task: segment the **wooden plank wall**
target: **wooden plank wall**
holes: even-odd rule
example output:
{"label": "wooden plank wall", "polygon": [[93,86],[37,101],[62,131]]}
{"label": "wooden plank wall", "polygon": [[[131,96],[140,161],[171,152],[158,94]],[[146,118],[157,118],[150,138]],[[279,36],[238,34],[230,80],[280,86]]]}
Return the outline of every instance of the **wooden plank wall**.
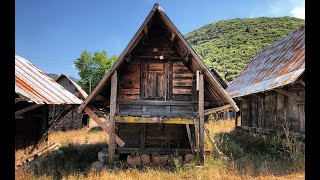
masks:
{"label": "wooden plank wall", "polygon": [[[165,34],[160,27],[155,24],[148,31],[147,36],[143,38],[137,46],[131,53],[128,61],[119,72],[119,81],[118,100],[145,100],[168,101],[197,101],[197,92],[195,89],[195,74],[182,63],[183,59],[172,45],[171,41]],[[140,105],[122,104],[118,105],[118,110],[124,112],[132,112],[143,113],[147,112],[174,113],[188,112],[190,113],[197,112],[197,104],[190,104],[186,105],[168,105],[164,106],[154,105],[148,105],[138,104]],[[165,59],[161,60],[153,57],[159,57],[161,55],[172,59]]]}
{"label": "wooden plank wall", "polygon": [[[290,122],[290,126],[292,131],[296,132],[300,132],[304,133],[305,127],[305,123],[304,104],[298,104],[296,101],[289,97],[280,93],[273,91],[268,91],[264,93],[259,93],[252,95],[242,97],[241,104],[241,126],[257,127],[261,127],[267,129],[279,130],[283,130],[283,125],[286,121]],[[304,86],[297,84],[289,85],[281,89],[296,94],[304,99],[305,93]]]}
{"label": "wooden plank wall", "polygon": [[[48,127],[48,108],[47,104],[42,106],[35,109],[22,114],[22,118],[16,119],[15,120],[16,128],[15,143],[15,147],[16,151],[22,150],[24,154],[28,155],[28,151],[32,148],[33,145],[37,144],[40,139],[41,138],[43,133],[45,133]],[[44,142],[39,145],[39,149],[40,148],[47,145],[47,138]]]}
{"label": "wooden plank wall", "polygon": [[[118,126],[117,134],[126,144],[122,147],[123,149],[128,148],[140,148],[141,152],[145,149],[191,149],[185,124],[177,124],[147,123],[116,123],[117,128]],[[190,129],[192,137],[192,139],[195,139],[194,125],[190,125]]]}
{"label": "wooden plank wall", "polygon": [[121,72],[121,74],[119,78],[119,83],[118,100],[136,100],[140,99],[140,61],[138,60],[131,60],[127,65]]}
{"label": "wooden plank wall", "polygon": [[193,92],[193,88],[194,73],[191,71],[180,61],[181,62],[174,62],[173,65],[173,79],[172,88],[173,86],[172,93],[172,99],[175,100],[185,101],[189,101],[193,100],[192,95],[197,93],[195,92]]}

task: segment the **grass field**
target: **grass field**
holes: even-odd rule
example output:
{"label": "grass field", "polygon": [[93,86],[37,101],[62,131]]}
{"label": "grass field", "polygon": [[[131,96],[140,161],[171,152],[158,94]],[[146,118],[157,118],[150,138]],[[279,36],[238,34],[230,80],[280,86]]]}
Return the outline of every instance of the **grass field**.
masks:
{"label": "grass field", "polygon": [[[52,156],[48,155],[40,160],[41,168],[36,172],[32,171],[16,170],[16,179],[117,179],[207,179],[236,179],[304,179],[305,158],[301,145],[293,136],[286,139],[281,139],[277,136],[270,137],[266,137],[254,134],[253,135],[245,134],[233,131],[234,127],[234,120],[223,120],[225,121],[210,122],[207,126],[221,151],[228,156],[227,160],[210,155],[205,157],[205,165],[202,167],[197,167],[194,163],[184,164],[177,164],[173,167],[146,167],[134,168],[126,167],[114,172],[110,172],[106,171],[98,172],[93,171],[90,167],[91,163],[97,160],[97,153],[107,146],[108,139],[104,132],[98,128],[84,129],[74,131],[54,132],[49,136],[49,144],[58,141],[61,145],[60,149],[64,151],[64,156]],[[205,143],[205,149],[212,149],[211,145],[206,136]]]}

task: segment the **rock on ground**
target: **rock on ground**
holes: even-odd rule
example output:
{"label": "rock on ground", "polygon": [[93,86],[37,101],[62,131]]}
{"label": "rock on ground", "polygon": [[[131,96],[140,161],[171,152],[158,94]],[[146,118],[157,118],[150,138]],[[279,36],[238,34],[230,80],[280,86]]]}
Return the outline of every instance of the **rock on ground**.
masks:
{"label": "rock on ground", "polygon": [[172,166],[176,164],[175,163],[173,155],[169,155],[167,160],[167,164]]}
{"label": "rock on ground", "polygon": [[142,164],[145,165],[150,163],[150,155],[148,154],[141,154],[140,156]]}
{"label": "rock on ground", "polygon": [[152,155],[151,158],[151,163],[152,161],[153,165],[158,165],[156,166],[161,165],[161,163],[160,156],[158,155]]}
{"label": "rock on ground", "polygon": [[184,157],[184,161],[187,163],[194,161],[194,155],[190,154],[186,154]]}
{"label": "rock on ground", "polygon": [[167,163],[167,159],[168,159],[167,155],[161,155],[160,158],[161,165],[165,166]]}
{"label": "rock on ground", "polygon": [[100,161],[97,161],[92,163],[92,167],[97,171],[100,171],[102,169],[103,165]]}
{"label": "rock on ground", "polygon": [[100,151],[98,154],[98,160],[103,164],[105,164],[108,160],[108,156],[104,151]]}
{"label": "rock on ground", "polygon": [[134,155],[131,155],[131,154],[127,156],[127,162],[128,164],[133,166],[137,166],[141,165],[141,159],[139,155],[138,156]]}

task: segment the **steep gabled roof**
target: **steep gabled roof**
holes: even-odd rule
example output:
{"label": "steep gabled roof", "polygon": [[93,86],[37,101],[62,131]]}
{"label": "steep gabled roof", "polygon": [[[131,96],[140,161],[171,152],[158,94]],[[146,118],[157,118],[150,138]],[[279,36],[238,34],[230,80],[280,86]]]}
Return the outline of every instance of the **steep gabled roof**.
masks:
{"label": "steep gabled roof", "polygon": [[56,80],[57,83],[60,79],[64,77],[68,79],[75,87],[84,99],[87,98],[88,94],[75,82],[70,78],[64,74],[61,74]]}
{"label": "steep gabled roof", "polygon": [[290,34],[266,47],[258,52],[257,54],[252,60],[244,69],[240,74],[229,86],[227,90],[232,98],[239,97],[254,93],[256,93],[269,90],[289,84],[295,81],[304,73],[305,69],[305,27],[303,26]]}
{"label": "steep gabled roof", "polygon": [[210,71],[195,52],[172,22],[164,12],[162,8],[156,3],[147,17],[134,36],[119,57],[109,72],[105,75],[97,86],[93,91],[83,102],[80,106],[78,111],[81,112],[101,91],[107,84],[110,84],[111,74],[124,62],[125,56],[129,54],[136,46],[143,37],[144,33],[144,30],[148,28],[148,25],[156,15],[160,17],[166,29],[176,36],[174,36],[177,42],[177,49],[181,49],[181,52],[185,53],[183,56],[190,54],[192,61],[192,70],[194,71],[199,70],[203,71],[204,75],[205,85],[207,89],[209,94],[213,97],[214,100],[226,102],[232,105],[232,106],[237,112],[239,109],[231,97],[230,97],[221,84],[221,79],[217,74],[213,75]]}
{"label": "steep gabled roof", "polygon": [[37,104],[81,104],[82,100],[81,100],[74,95],[68,91],[55,81],[33,65],[27,60],[21,56],[15,55],[15,92],[24,100],[29,102],[33,102]]}

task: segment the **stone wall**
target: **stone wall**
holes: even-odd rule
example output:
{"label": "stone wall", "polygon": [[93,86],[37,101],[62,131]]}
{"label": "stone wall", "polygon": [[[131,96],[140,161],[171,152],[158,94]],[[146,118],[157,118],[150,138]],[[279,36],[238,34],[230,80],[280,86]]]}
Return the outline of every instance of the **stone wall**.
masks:
{"label": "stone wall", "polygon": [[[54,129],[55,130],[73,130],[80,129],[83,127],[82,123],[82,119],[84,115],[85,114],[81,113],[79,114],[77,111],[78,107],[75,107],[73,110],[68,113]],[[66,109],[67,109],[66,106],[62,105],[53,105],[49,106],[49,124],[51,125],[54,119],[54,117],[58,116],[60,113]]]}

